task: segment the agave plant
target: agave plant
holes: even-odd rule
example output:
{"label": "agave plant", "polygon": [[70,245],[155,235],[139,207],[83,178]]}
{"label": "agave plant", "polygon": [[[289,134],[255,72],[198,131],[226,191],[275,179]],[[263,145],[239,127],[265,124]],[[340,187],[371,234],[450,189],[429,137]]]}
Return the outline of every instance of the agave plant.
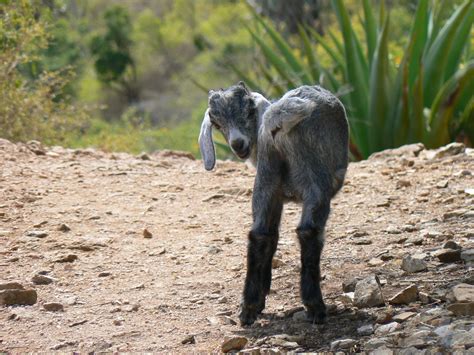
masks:
{"label": "agave plant", "polygon": [[[428,0],[419,0],[408,42],[399,65],[390,59],[388,35],[390,26],[390,15],[386,13],[382,0],[377,22],[369,0],[363,0],[363,25],[365,37],[357,35],[347,10],[342,0],[332,0],[343,40],[339,40],[333,33],[329,32],[329,37],[323,37],[313,30],[300,28],[301,48],[302,55],[297,56],[289,43],[263,18],[255,14],[256,21],[263,30],[263,34],[249,27],[249,31],[265,58],[265,64],[259,66],[258,72],[272,88],[272,94],[280,94],[299,85],[318,83],[339,94],[347,109],[351,130],[351,140],[361,157],[365,158],[375,151],[414,142],[422,142],[428,147],[436,147],[451,142],[462,130],[474,144],[474,59],[465,53],[474,20],[474,2],[467,0],[454,11],[446,22],[441,21],[442,7],[437,12]],[[329,67],[321,65],[315,51],[315,44],[319,44],[332,60],[333,65]],[[231,67],[256,89],[261,90],[259,83],[239,70],[235,65]]]}

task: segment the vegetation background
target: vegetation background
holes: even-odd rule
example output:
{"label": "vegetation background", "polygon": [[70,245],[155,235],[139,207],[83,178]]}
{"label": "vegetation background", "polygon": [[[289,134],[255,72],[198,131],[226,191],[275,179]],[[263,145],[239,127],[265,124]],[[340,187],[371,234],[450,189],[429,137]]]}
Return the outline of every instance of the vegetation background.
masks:
{"label": "vegetation background", "polygon": [[[0,136],[14,141],[40,140],[47,144],[59,144],[71,147],[93,146],[108,151],[128,151],[134,153],[164,149],[187,150],[199,157],[197,138],[203,113],[207,104],[207,89],[226,87],[244,78],[251,88],[274,98],[300,84],[321,84],[336,92],[347,107],[351,124],[353,158],[364,158],[374,151],[414,141],[421,141],[432,147],[460,139],[470,145],[474,140],[474,94],[473,41],[474,2],[467,0],[385,0],[297,0],[289,2],[281,0],[0,0]],[[218,143],[218,153],[222,159],[230,154],[223,144]]]}

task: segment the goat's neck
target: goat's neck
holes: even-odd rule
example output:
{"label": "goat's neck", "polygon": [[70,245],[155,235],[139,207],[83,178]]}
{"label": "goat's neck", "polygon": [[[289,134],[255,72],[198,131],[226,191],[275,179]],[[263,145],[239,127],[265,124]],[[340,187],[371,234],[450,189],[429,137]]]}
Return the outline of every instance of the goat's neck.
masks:
{"label": "goat's neck", "polygon": [[[261,125],[262,127],[264,113],[268,107],[271,103],[262,95],[256,92],[252,92],[252,97],[255,102],[257,110],[257,132],[255,132],[257,138],[254,143],[257,145],[259,132]],[[256,168],[257,164],[257,157],[258,145],[252,151],[251,156],[250,154],[249,160]]]}

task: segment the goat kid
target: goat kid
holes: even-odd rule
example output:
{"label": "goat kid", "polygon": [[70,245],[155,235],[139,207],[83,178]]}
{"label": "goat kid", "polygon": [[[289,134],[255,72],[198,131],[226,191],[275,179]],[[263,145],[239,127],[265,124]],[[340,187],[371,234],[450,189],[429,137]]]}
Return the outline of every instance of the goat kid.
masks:
{"label": "goat kid", "polygon": [[252,201],[253,225],[249,235],[247,258],[247,271],[239,318],[243,326],[252,324],[265,307],[265,299],[269,292],[271,283],[272,259],[278,244],[280,220],[284,203],[290,201],[303,203],[302,214],[297,233],[301,249],[301,297],[310,321],[320,323],[325,322],[326,310],[320,287],[320,259],[324,241],[324,228],[330,212],[330,201],[342,186],[348,163],[348,125],[344,108],[340,101],[328,91],[317,86],[303,86],[288,92],[278,101],[271,103],[260,94],[249,91],[243,81],[227,89],[209,92],[208,106],[202,123],[199,142],[205,170],[213,170],[216,160],[212,134],[213,127],[221,132],[233,151],[239,158],[251,161],[257,168]]}

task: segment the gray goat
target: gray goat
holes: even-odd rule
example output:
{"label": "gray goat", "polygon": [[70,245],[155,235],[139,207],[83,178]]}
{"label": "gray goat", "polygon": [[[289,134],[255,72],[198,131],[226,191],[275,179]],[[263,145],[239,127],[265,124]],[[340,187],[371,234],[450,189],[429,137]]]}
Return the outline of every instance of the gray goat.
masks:
{"label": "gray goat", "polygon": [[302,218],[296,230],[301,248],[301,296],[306,309],[308,319],[313,322],[321,323],[325,321],[326,311],[320,288],[320,258],[324,242],[324,228],[330,212],[330,201],[343,184],[348,162],[348,125],[344,108],[340,101],[328,91],[318,86],[303,86],[288,92],[278,101],[271,103],[260,94],[249,91],[243,81],[227,89],[209,92],[208,108],[203,119],[199,140],[201,152],[206,170],[212,170],[215,165],[215,152],[212,136],[212,126],[222,133],[234,153],[241,159],[249,159],[257,168],[252,201],[253,225],[249,235],[247,258],[247,271],[239,319],[242,325],[251,325],[265,306],[265,299],[270,290],[272,259],[277,247],[282,209],[285,201],[303,202]]}

